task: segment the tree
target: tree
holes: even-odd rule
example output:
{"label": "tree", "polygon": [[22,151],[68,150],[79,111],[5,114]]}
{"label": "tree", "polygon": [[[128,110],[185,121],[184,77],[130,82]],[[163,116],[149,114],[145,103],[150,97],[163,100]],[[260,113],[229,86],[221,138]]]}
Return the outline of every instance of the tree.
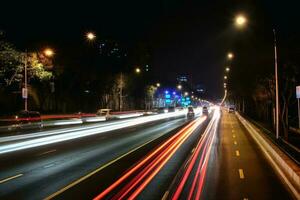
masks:
{"label": "tree", "polygon": [[297,76],[299,73],[298,68],[296,65],[292,64],[285,64],[284,66],[283,64],[282,77],[282,87],[281,91],[282,102],[281,117],[282,125],[284,136],[285,139],[288,140],[289,126],[289,106],[291,98],[294,94],[297,81]]}

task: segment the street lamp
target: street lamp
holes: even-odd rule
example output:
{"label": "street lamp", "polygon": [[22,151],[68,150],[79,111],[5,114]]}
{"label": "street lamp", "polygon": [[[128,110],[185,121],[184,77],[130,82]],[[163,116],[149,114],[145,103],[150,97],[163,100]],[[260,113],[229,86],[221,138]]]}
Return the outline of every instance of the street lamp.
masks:
{"label": "street lamp", "polygon": [[228,67],[226,67],[226,72],[229,72],[230,70],[230,68]]}
{"label": "street lamp", "polygon": [[227,55],[228,59],[231,60],[233,59],[234,55],[233,53],[229,52]]}
{"label": "street lamp", "polygon": [[[27,50],[24,55],[24,88],[22,88],[22,96],[24,99],[24,110],[27,111],[28,111],[28,76],[27,69],[28,55]],[[48,57],[52,57],[54,55],[54,51],[50,48],[46,48],[45,50],[44,48],[43,54]]]}
{"label": "street lamp", "polygon": [[160,87],[160,83],[156,83],[156,86],[159,87]]}
{"label": "street lamp", "polygon": [[177,87],[180,91],[182,89],[182,85],[178,85]]}
{"label": "street lamp", "polygon": [[240,14],[241,15],[237,15],[235,18],[235,23],[236,27],[241,28],[242,28],[246,25],[247,21],[246,17],[244,15]]}
{"label": "street lamp", "polygon": [[138,75],[141,71],[141,69],[140,68],[136,68],[135,71]]}
{"label": "street lamp", "polygon": [[96,37],[96,36],[93,32],[89,32],[85,34],[87,35],[86,36],[87,40],[91,41],[95,39]]}
{"label": "street lamp", "polygon": [[226,76],[224,76],[224,78],[226,81],[228,77]]}
{"label": "street lamp", "polygon": [[44,48],[44,52],[43,50],[44,55],[48,57],[52,57],[54,55],[54,51],[52,49],[48,48],[46,48],[45,50]]}
{"label": "street lamp", "polygon": [[188,92],[185,92],[184,95],[187,96],[188,96]]}

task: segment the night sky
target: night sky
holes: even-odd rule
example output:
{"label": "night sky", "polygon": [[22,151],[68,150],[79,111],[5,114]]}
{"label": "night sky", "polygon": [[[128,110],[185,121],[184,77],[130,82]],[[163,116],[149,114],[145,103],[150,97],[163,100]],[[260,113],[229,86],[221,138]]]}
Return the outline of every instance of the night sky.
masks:
{"label": "night sky", "polygon": [[[226,54],[228,50],[239,51],[243,55],[237,62],[240,66],[252,62],[253,66],[261,62],[272,65],[272,27],[279,29],[279,39],[292,38],[298,36],[300,15],[298,9],[297,1],[247,0],[201,0],[173,0],[119,1],[115,0],[105,1],[53,1],[12,1],[1,3],[0,22],[0,28],[6,32],[6,37],[20,49],[50,46],[56,49],[57,54],[69,56],[77,55],[71,51],[80,51],[80,47],[84,41],[83,35],[88,31],[94,31],[98,38],[105,37],[114,38],[133,47],[139,43],[146,43],[151,47],[153,56],[153,64],[152,68],[156,73],[158,79],[175,80],[178,74],[187,74],[193,83],[202,83],[206,85],[209,96],[217,98],[222,96],[222,86],[224,66],[226,65]],[[242,33],[234,29],[232,24],[235,13],[245,13],[250,20],[249,25]],[[261,48],[267,51],[265,59],[261,58],[256,49]],[[244,70],[236,71],[242,74]],[[240,75],[235,74],[236,78]]]}

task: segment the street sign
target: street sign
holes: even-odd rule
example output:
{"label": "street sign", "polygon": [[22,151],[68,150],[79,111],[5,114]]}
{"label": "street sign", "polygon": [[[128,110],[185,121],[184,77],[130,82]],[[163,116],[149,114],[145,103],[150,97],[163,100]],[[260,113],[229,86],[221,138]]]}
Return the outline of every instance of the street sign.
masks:
{"label": "street sign", "polygon": [[22,88],[22,97],[25,99],[29,98],[28,97],[28,89],[26,88]]}
{"label": "street sign", "polygon": [[300,86],[296,86],[296,96],[299,100],[300,98]]}

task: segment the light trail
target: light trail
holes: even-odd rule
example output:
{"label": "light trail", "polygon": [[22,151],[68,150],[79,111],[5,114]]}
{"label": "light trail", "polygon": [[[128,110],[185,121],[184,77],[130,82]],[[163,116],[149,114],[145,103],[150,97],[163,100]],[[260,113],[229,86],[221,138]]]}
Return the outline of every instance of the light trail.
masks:
{"label": "light trail", "polygon": [[[104,198],[115,189],[122,183],[135,173],[137,173],[127,184],[120,189],[118,193],[114,195],[112,199],[136,199],[137,197],[150,182],[161,169],[175,153],[178,149],[195,130],[201,124],[206,120],[206,116],[204,116],[192,122],[169,139],[148,155],[132,168],[96,197],[93,199],[99,200]],[[143,170],[139,171],[140,167]],[[129,198],[127,196],[130,194]]]}
{"label": "light trail", "polygon": [[175,117],[182,117],[186,115],[186,110],[178,112],[161,114],[157,115],[147,116],[114,122],[98,125],[92,125],[85,127],[69,128],[61,129],[63,130],[45,131],[36,133],[13,136],[3,137],[0,140],[0,154],[2,154],[30,148],[61,142],[102,133],[121,129],[160,120]]}
{"label": "light trail", "polygon": [[[194,199],[199,199],[203,188],[204,181],[207,169],[207,166],[210,154],[211,149],[217,130],[219,122],[220,116],[220,110],[221,109],[217,108],[212,119],[204,133],[202,137],[199,141],[191,159],[189,161],[188,165],[183,174],[181,180],[174,193],[171,200],[177,200],[184,194],[182,194],[184,187],[187,187],[187,181],[189,178],[193,178],[193,181],[189,191],[187,199],[193,199],[194,196],[196,197]],[[196,172],[195,177],[191,177],[191,171],[196,168]],[[199,156],[202,149],[202,153],[198,164],[196,167],[196,162]]]}

